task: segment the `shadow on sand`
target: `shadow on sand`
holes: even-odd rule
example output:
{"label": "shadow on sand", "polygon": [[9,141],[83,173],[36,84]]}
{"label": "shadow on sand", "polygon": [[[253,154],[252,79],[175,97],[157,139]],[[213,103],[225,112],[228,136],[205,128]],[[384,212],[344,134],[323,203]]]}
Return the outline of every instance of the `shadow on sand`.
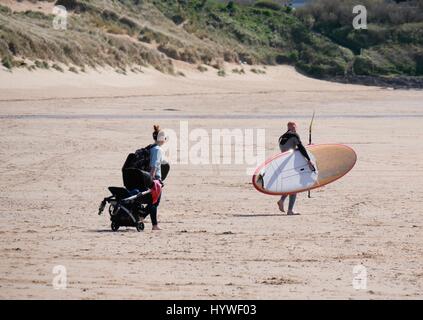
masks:
{"label": "shadow on sand", "polygon": [[292,215],[288,215],[285,213],[281,213],[279,214],[235,214],[231,216],[236,217],[243,217],[247,218],[262,217],[287,217],[301,215],[299,214]]}
{"label": "shadow on sand", "polygon": [[86,232],[95,233],[116,233],[129,232],[136,231],[136,229],[132,227],[122,227],[117,231],[113,231],[109,228],[110,229],[94,229],[86,230]]}

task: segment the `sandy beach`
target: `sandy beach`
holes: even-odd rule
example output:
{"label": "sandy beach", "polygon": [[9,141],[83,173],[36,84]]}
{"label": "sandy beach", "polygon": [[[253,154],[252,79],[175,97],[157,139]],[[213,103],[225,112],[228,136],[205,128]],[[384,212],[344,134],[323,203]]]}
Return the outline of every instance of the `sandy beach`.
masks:
{"label": "sandy beach", "polygon": [[[84,74],[50,71],[0,71],[0,240],[0,299],[346,299],[423,299],[423,150],[421,144],[423,133],[423,91],[402,90],[341,84],[309,79],[287,66],[266,67],[266,74],[229,75],[221,78],[213,71],[202,73],[181,64],[185,77],[166,75],[145,67],[143,73],[122,75],[109,70],[89,71]],[[179,132],[182,123],[191,129],[265,129],[267,158],[278,152],[277,141],[289,120],[297,121],[302,139],[308,141],[308,126],[314,109],[316,114],[313,130],[313,143],[341,143],[353,147],[358,156],[357,164],[350,173],[338,181],[313,192],[310,200],[304,192],[298,196],[296,208],[302,215],[287,216],[280,213],[276,205],[277,197],[260,194],[253,187],[245,165],[172,164],[159,210],[162,231],[153,233],[149,219],[142,233],[130,227],[112,233],[107,213],[97,216],[98,204],[108,195],[107,186],[121,186],[121,167],[128,153],[150,143],[153,123]],[[67,269],[67,289],[53,289],[53,270],[59,264]],[[367,289],[353,288],[353,267],[363,265],[367,271]]]}

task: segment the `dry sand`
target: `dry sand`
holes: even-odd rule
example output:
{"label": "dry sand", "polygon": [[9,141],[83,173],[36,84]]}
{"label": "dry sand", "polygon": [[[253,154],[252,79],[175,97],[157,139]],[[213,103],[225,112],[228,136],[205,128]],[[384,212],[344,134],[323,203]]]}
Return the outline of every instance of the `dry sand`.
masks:
{"label": "dry sand", "polygon": [[[406,91],[338,84],[308,79],[288,67],[267,68],[267,75],[230,75],[225,78],[218,77],[215,70],[204,73],[184,70],[186,77],[171,77],[145,68],[143,74],[121,75],[108,71],[79,74],[42,71],[31,73],[26,71],[0,72],[0,198],[0,298],[85,299],[148,299],[153,298],[212,299],[371,298],[423,298],[423,178],[423,156],[421,140],[423,133],[423,91]],[[121,185],[120,169],[127,153],[150,142],[153,123],[178,131],[181,119],[187,121],[190,128],[202,128],[210,132],[214,128],[266,128],[266,156],[277,153],[277,140],[288,120],[297,120],[303,140],[307,140],[307,128],[313,109],[317,114],[314,129],[314,143],[343,143],[352,146],[358,154],[358,163],[345,178],[312,193],[312,200],[304,194],[299,195],[296,208],[302,215],[290,217],[279,214],[276,204],[277,198],[255,192],[243,165],[172,165],[159,211],[162,232],[152,232],[148,222],[144,232],[138,234],[133,227],[111,233],[107,214],[98,217],[97,208],[109,185]],[[367,268],[367,290],[357,290],[352,287],[353,267],[360,264]],[[54,290],[52,268],[63,264],[67,270],[67,290]]]}
{"label": "dry sand", "polygon": [[39,1],[35,3],[28,0],[23,0],[19,1],[13,0],[1,0],[0,3],[4,6],[5,6],[9,7],[12,11],[17,12],[24,12],[28,10],[42,12],[46,14],[51,14],[54,6],[55,6],[55,2]]}

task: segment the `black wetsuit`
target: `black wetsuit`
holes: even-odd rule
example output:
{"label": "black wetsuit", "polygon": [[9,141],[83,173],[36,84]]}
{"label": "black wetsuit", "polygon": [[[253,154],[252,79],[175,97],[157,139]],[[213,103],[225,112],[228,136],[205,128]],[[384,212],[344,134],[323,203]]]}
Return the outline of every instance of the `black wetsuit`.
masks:
{"label": "black wetsuit", "polygon": [[285,152],[291,149],[298,149],[303,156],[310,162],[310,158],[305,148],[302,143],[300,138],[298,134],[290,131],[288,131],[282,135],[279,139],[279,145],[281,152]]}
{"label": "black wetsuit", "polygon": [[[303,156],[310,162],[310,158],[304,146],[303,145],[299,136],[296,132],[288,131],[282,135],[279,139],[279,145],[281,152],[285,152],[289,150],[294,149],[292,150],[298,149]],[[289,202],[288,213],[293,211],[293,210],[297,195],[295,193],[289,195]],[[283,203],[288,196],[283,194],[280,201]]]}

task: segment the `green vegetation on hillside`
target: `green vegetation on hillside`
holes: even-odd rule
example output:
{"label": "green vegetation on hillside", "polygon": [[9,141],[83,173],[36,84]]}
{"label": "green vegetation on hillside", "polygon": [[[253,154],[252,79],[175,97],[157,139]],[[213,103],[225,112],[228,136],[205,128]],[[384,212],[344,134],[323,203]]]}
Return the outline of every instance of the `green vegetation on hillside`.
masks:
{"label": "green vegetation on hillside", "polygon": [[53,15],[37,11],[13,12],[8,8],[0,5],[0,56],[5,67],[26,66],[27,61],[39,61],[43,67],[50,66],[57,70],[59,62],[68,65],[98,67],[108,65],[123,71],[134,65],[150,65],[161,71],[177,74],[173,67],[172,58],[201,66],[210,65],[223,75],[223,61],[252,64],[293,64],[300,72],[317,77],[324,77],[360,75],[375,76],[423,76],[423,0],[404,1],[400,4],[386,0],[364,0],[360,3],[366,6],[369,13],[367,30],[354,30],[352,26],[352,8],[357,2],[350,0],[315,0],[309,5],[295,11],[283,1],[262,0],[240,5],[239,1],[191,0],[59,0],[54,4],[65,6],[69,12],[67,31],[52,29]]}
{"label": "green vegetation on hillside", "polygon": [[332,42],[325,37],[310,31],[287,7],[276,5],[272,7],[269,1],[260,1],[253,5],[238,5],[233,2],[223,3],[212,1],[197,0],[191,1],[153,0],[154,4],[168,19],[182,21],[183,27],[187,32],[207,42],[218,43],[227,48],[223,55],[224,60],[231,62],[241,61],[250,64],[278,64],[287,63],[295,65],[305,73],[317,76],[325,74],[343,75],[353,57],[352,52]]}
{"label": "green vegetation on hillside", "polygon": [[324,35],[335,43],[351,50],[355,55],[351,68],[347,70],[347,74],[379,76],[381,75],[390,76],[400,75],[417,76],[423,75],[423,0],[402,1],[398,4],[393,1],[375,0],[363,0],[359,3],[366,7],[368,14],[368,29],[355,30],[352,25],[352,8],[358,3],[353,0],[344,0],[335,2],[330,0],[316,0],[297,12],[297,16],[308,26],[310,31]]}

